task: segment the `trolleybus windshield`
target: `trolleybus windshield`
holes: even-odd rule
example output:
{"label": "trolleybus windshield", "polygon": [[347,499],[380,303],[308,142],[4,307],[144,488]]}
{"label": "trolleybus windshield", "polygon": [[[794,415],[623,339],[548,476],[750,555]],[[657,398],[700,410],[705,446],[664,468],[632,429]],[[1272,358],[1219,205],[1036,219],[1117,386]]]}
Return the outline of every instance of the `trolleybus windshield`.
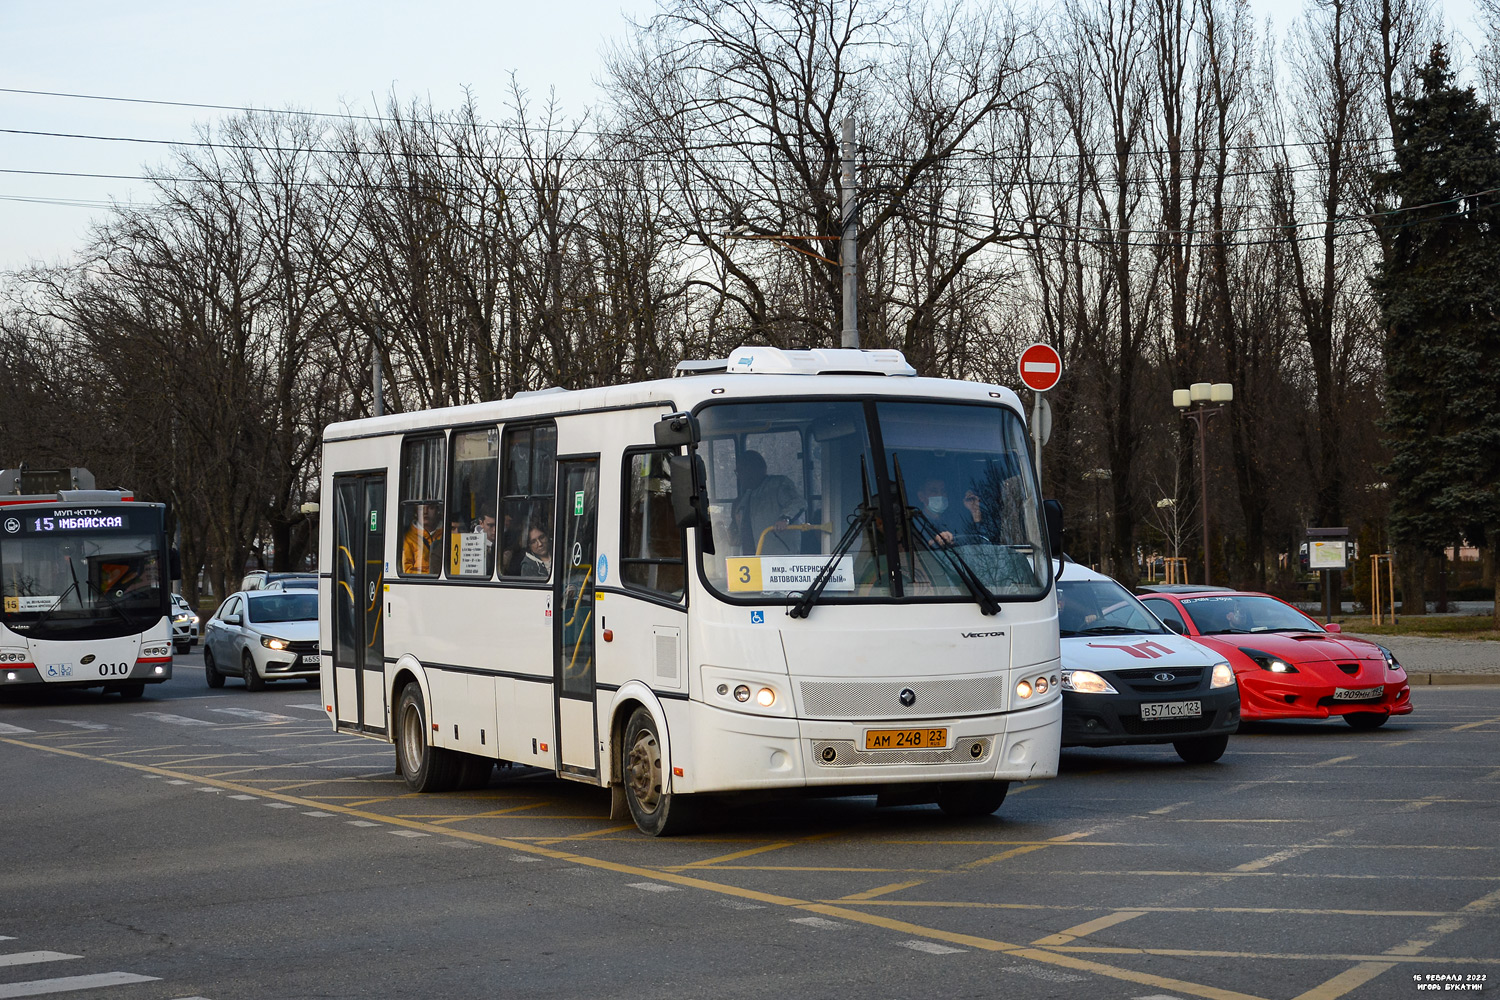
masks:
{"label": "trolleybus windshield", "polygon": [[85,509],[33,507],[0,512],[0,623],[33,639],[99,639],[139,633],[156,624],[166,614],[169,590],[160,512],[150,507]]}
{"label": "trolleybus windshield", "polygon": [[930,599],[950,601],[1040,599],[1050,586],[1051,569],[1023,423],[1004,407],[915,401],[845,399],[709,404],[699,411],[714,552],[699,551],[704,580],[724,598],[782,601],[807,591],[827,564],[833,563],[818,597],[821,603]]}

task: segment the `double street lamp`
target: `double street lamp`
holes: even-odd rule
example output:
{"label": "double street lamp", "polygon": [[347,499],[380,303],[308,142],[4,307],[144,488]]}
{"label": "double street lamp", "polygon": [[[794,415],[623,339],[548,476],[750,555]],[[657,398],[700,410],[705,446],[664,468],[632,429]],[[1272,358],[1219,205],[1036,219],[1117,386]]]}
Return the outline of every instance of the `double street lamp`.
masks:
{"label": "double street lamp", "polygon": [[1233,386],[1228,383],[1212,383],[1192,383],[1189,389],[1173,389],[1173,404],[1180,410],[1183,417],[1192,421],[1197,425],[1201,476],[1201,491],[1202,527],[1204,558],[1204,584],[1208,585],[1210,581],[1210,543],[1207,487],[1206,424],[1208,419],[1220,413],[1233,398]]}

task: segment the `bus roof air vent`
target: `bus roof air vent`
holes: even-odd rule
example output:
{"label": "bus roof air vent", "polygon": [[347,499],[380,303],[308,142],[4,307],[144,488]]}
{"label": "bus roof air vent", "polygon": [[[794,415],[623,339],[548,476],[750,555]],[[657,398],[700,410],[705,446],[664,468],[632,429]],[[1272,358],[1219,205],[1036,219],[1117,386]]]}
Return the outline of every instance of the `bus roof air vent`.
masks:
{"label": "bus roof air vent", "polygon": [[517,399],[568,392],[568,390],[560,386],[551,386],[545,388],[533,390],[525,390],[514,393],[510,398]]}
{"label": "bus roof air vent", "polygon": [[746,346],[733,351],[726,361],[725,372],[739,374],[792,374],[797,375],[846,374],[914,377],[917,373],[898,350],[823,349],[807,350],[788,350],[759,346]]}

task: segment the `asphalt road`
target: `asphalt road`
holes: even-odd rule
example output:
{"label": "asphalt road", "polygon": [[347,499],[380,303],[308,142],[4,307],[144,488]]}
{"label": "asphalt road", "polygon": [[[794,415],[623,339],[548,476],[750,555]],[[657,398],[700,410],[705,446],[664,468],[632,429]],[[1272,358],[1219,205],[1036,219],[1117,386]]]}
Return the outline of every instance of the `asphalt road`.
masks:
{"label": "asphalt road", "polygon": [[655,841],[608,817],[607,795],[524,768],[500,769],[484,791],[418,797],[395,778],[390,747],[330,732],[315,691],[299,683],[251,695],[236,681],[210,692],[195,656],[178,659],[176,678],[135,702],[95,693],[55,694],[0,705],[0,938],[0,999],[40,995],[137,1000],[333,997],[968,998],[1377,998],[1419,996],[1417,977],[1458,976],[1494,992],[1500,963],[1500,686],[1422,688],[1413,715],[1366,734],[1337,723],[1260,725],[1238,735],[1217,765],[1185,766],[1169,748],[1064,751],[1062,778],[1015,787],[997,816],[956,824],[929,806],[880,809],[860,798],[744,804],[703,836]]}

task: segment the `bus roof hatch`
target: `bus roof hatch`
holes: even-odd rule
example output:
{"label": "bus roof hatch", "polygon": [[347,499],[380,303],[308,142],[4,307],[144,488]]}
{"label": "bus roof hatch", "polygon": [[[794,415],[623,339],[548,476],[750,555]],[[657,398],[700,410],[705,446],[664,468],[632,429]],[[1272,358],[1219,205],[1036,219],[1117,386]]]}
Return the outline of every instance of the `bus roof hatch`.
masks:
{"label": "bus roof hatch", "polygon": [[733,351],[725,362],[725,372],[736,374],[792,374],[796,375],[847,374],[914,377],[917,373],[898,350],[827,349],[788,350],[759,346],[746,346]]}

